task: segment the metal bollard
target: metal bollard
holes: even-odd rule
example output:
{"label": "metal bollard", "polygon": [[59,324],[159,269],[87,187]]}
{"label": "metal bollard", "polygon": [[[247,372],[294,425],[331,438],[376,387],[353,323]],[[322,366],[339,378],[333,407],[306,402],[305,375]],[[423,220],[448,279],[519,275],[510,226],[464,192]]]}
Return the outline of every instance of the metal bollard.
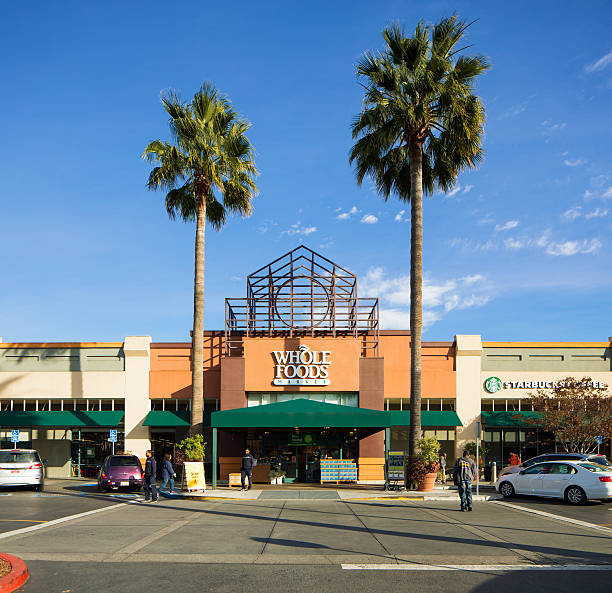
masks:
{"label": "metal bollard", "polygon": [[497,462],[493,461],[491,463],[491,480],[494,484],[496,482],[497,478],[497,468],[496,463]]}

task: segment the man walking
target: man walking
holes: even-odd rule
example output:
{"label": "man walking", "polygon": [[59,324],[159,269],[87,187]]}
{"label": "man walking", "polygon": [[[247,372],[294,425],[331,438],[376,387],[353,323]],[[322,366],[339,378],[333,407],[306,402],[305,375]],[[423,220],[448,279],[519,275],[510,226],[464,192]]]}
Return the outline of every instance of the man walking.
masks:
{"label": "man walking", "polygon": [[157,487],[156,488],[157,466],[156,461],[152,455],[151,450],[146,450],[146,458],[144,478],[144,482],[143,486],[144,488],[145,502],[157,502],[158,498]]}
{"label": "man walking", "polygon": [[461,511],[472,511],[472,483],[476,475],[476,464],[469,456],[469,452],[464,449],[462,457],[456,460],[453,471],[453,480],[455,485],[457,485],[461,503]]}
{"label": "man walking", "polygon": [[447,458],[447,454],[448,453],[444,452],[440,455],[439,461],[440,465],[441,479],[441,483],[446,483],[446,476]]}
{"label": "man walking", "polygon": [[250,449],[246,449],[243,458],[242,456],[241,471],[241,481],[242,491],[247,490],[245,486],[245,478],[248,477],[248,490],[250,490],[252,486],[252,471],[255,464],[254,458],[250,453]]}

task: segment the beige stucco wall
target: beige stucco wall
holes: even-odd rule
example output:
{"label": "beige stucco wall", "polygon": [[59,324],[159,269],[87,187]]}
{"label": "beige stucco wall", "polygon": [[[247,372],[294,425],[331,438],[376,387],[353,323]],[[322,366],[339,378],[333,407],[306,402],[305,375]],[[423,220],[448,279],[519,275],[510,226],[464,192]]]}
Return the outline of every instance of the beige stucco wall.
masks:
{"label": "beige stucco wall", "polygon": [[149,428],[141,425],[150,410],[149,387],[150,353],[151,336],[133,336],[125,338],[124,348],[125,362],[125,415],[124,419],[125,431],[125,450],[134,454],[141,458],[145,457],[146,450],[150,448]]}
{"label": "beige stucco wall", "polygon": [[459,335],[455,337],[456,343],[456,411],[463,425],[457,428],[457,435],[455,443],[455,457],[461,456],[463,448],[467,442],[476,441],[477,423],[480,419],[481,407],[480,385],[482,348],[481,335]]}
{"label": "beige stucco wall", "polygon": [[0,398],[13,399],[33,399],[86,398],[115,399],[125,397],[126,387],[126,372],[120,372],[90,371],[88,372],[0,372]]}
{"label": "beige stucco wall", "polygon": [[494,393],[488,392],[485,388],[485,382],[490,377],[498,377],[503,383],[513,381],[533,382],[550,381],[560,381],[568,377],[572,377],[578,380],[583,378],[588,377],[594,381],[603,383],[607,385],[607,392],[612,396],[612,372],[566,371],[559,372],[519,371],[495,371],[489,370],[480,372],[480,382],[479,391],[483,399],[494,399],[527,398],[530,394],[536,392],[537,388],[504,388]]}

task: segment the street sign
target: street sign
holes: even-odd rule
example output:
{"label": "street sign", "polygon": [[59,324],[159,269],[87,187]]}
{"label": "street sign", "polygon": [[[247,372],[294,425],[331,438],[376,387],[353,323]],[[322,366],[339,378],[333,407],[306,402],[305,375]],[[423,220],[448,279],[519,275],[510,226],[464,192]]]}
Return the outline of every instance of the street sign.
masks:
{"label": "street sign", "polygon": [[598,435],[596,438],[596,441],[598,445],[602,445],[603,443],[603,437],[602,435]]}
{"label": "street sign", "polygon": [[115,443],[116,441],[117,443],[117,430],[115,429],[111,429],[110,432],[109,442]]}
{"label": "street sign", "polygon": [[19,430],[12,430],[11,435],[11,442],[16,443],[18,443],[20,439],[19,438]]}

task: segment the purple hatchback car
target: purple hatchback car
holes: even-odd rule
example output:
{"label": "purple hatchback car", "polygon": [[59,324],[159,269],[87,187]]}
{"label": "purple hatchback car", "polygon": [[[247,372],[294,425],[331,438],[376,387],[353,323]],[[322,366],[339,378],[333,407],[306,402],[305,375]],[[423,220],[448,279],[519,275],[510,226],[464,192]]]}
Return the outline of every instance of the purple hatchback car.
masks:
{"label": "purple hatchback car", "polygon": [[111,489],[126,488],[133,490],[140,490],[143,485],[143,470],[139,458],[133,455],[122,454],[124,455],[111,455],[106,458],[100,469],[98,477],[98,490],[107,491]]}

